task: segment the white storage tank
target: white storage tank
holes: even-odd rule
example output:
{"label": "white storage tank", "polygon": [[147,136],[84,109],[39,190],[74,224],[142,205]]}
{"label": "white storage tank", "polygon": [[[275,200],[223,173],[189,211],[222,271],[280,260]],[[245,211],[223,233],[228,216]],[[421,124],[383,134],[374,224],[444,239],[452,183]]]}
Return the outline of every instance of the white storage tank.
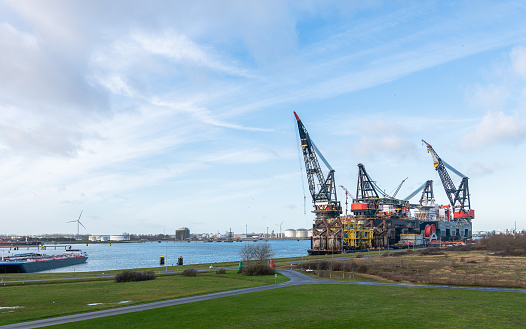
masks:
{"label": "white storage tank", "polygon": [[308,237],[308,233],[307,229],[301,228],[297,230],[296,231],[296,238],[306,238]]}
{"label": "white storage tank", "polygon": [[112,241],[126,241],[130,240],[130,236],[128,235],[110,235],[109,240]]}
{"label": "white storage tank", "polygon": [[285,230],[285,238],[296,238],[296,230],[292,229],[289,229]]}

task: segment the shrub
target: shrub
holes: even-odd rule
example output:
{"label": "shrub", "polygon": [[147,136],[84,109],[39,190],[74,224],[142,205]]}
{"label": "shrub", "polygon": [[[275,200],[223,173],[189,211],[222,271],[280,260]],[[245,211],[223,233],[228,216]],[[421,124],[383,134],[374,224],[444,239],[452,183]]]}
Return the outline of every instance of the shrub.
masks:
{"label": "shrub", "polygon": [[407,253],[405,252],[388,252],[390,253],[385,253],[384,256],[387,257],[397,257],[407,255]]}
{"label": "shrub", "polygon": [[309,268],[309,265],[312,270],[329,270],[331,267],[331,265],[329,261],[323,260],[317,260],[313,261],[310,261],[301,263],[301,268],[304,269],[304,270]]}
{"label": "shrub", "polygon": [[517,248],[515,249],[507,248],[506,250],[500,251],[495,252],[495,255],[504,256],[517,256],[522,257],[526,256],[526,250]]}
{"label": "shrub", "polygon": [[226,274],[226,270],[224,269],[218,269],[217,271],[216,269],[216,274]]}
{"label": "shrub", "polygon": [[142,281],[151,280],[155,279],[155,275],[153,271],[141,272],[135,272],[126,270],[116,275],[114,281],[117,282],[129,282]]}
{"label": "shrub", "polygon": [[240,251],[241,260],[245,262],[248,266],[253,260],[257,264],[267,264],[269,259],[272,258],[272,251],[269,244],[266,242],[262,243],[252,244],[245,244],[243,248]]}
{"label": "shrub", "polygon": [[271,275],[275,274],[275,270],[267,265],[261,264],[254,264],[252,265],[248,265],[241,268],[238,272],[238,274],[246,275],[248,276],[267,275]]}
{"label": "shrub", "polygon": [[190,269],[186,269],[182,271],[181,275],[186,277],[190,277],[193,276],[193,277],[197,276],[197,271],[194,269],[188,268]]}
{"label": "shrub", "polygon": [[439,248],[428,248],[419,251],[419,254],[424,255],[443,255],[446,253]]}
{"label": "shrub", "polygon": [[477,240],[476,247],[477,249],[491,251],[495,252],[495,255],[506,256],[522,256],[526,255],[526,233],[520,233],[515,235],[503,235],[505,234],[498,235],[496,234],[488,235],[481,239]]}

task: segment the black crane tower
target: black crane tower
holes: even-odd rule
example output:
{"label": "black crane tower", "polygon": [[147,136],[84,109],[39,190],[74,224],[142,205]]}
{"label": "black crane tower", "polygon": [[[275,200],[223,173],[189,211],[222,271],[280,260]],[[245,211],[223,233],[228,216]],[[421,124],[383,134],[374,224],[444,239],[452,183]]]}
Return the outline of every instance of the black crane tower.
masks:
{"label": "black crane tower", "polygon": [[435,199],[434,198],[433,185],[433,181],[431,180],[427,180],[429,181],[426,181],[424,189],[423,189],[419,203],[421,206],[426,205],[434,204]]}
{"label": "black crane tower", "polygon": [[[317,219],[327,219],[339,217],[342,212],[342,209],[336,195],[336,187],[334,177],[334,171],[317,148],[311,139],[305,127],[302,123],[295,111],[294,114],[297,121],[298,128],[305,165],[306,172],[309,185],[309,189],[314,206],[314,212]],[[330,171],[325,179],[317,158],[317,153],[329,170]]]}
{"label": "black crane tower", "polygon": [[[464,220],[471,221],[474,217],[474,210],[471,209],[468,182],[468,177],[467,177],[441,159],[431,145],[423,140],[422,141],[427,146],[427,150],[432,156],[435,168],[438,173],[444,187],[446,193],[454,212],[454,220]],[[461,177],[461,182],[458,188],[456,188],[446,168],[446,167],[456,174]]]}

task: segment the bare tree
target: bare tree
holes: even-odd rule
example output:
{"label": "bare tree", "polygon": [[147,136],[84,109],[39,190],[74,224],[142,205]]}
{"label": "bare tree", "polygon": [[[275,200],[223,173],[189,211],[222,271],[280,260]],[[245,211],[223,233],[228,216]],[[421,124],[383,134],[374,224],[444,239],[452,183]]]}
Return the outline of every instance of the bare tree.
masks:
{"label": "bare tree", "polygon": [[268,261],[272,256],[272,251],[270,245],[266,242],[264,243],[250,244],[246,244],[240,251],[240,256],[242,260],[248,264],[253,261],[257,264],[264,264],[268,263]]}

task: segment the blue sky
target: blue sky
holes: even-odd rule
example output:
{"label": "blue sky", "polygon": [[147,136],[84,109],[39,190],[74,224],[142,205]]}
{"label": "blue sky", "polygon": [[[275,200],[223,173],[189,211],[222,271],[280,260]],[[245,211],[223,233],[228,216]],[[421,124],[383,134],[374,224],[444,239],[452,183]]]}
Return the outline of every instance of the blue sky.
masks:
{"label": "blue sky", "polygon": [[[0,1],[0,174],[0,206],[3,234],[75,233],[76,227],[72,222],[83,209],[84,234],[135,233],[171,233],[184,225],[194,232],[234,232],[274,230],[307,227],[312,226],[311,202],[299,156],[294,111],[298,113],[319,148],[336,172],[336,182],[355,194],[358,163],[363,163],[377,184],[390,193],[408,176],[398,196],[406,196],[428,179],[433,179],[437,202],[445,204],[447,199],[421,139],[428,141],[443,159],[470,178],[471,201],[476,213],[473,230],[487,230],[526,227],[522,206],[526,125],[526,4],[522,1],[288,1],[151,1],[147,2],[119,1]],[[345,202],[341,188],[338,197]]]}

